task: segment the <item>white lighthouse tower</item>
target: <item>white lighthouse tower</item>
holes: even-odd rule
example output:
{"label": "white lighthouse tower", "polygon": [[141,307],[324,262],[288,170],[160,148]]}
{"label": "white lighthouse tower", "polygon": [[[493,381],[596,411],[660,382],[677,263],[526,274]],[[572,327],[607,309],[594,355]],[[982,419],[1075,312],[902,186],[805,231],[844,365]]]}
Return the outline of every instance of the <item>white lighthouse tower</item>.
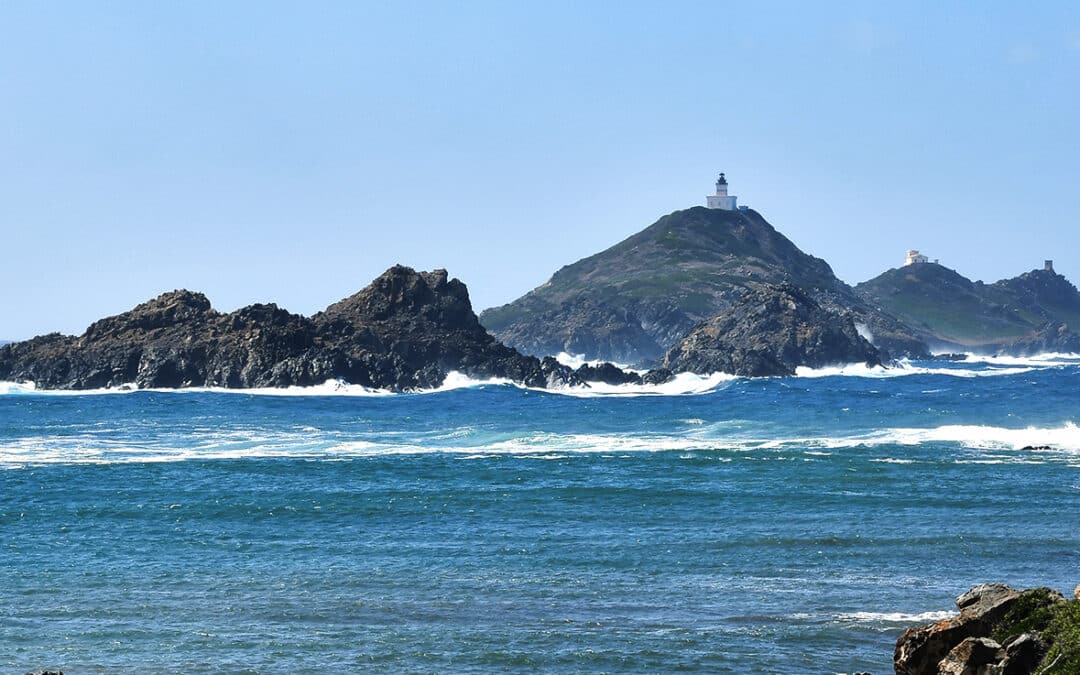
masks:
{"label": "white lighthouse tower", "polygon": [[711,209],[735,210],[737,197],[732,195],[728,196],[728,184],[724,173],[720,173],[719,177],[716,183],[716,191],[715,195],[710,195],[706,197],[707,207]]}

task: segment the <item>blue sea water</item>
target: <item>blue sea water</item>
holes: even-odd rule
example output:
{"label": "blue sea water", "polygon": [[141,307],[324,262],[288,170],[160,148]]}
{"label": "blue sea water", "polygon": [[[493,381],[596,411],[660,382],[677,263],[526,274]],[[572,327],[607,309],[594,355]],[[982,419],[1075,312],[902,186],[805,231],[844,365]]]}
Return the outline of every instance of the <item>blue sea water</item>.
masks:
{"label": "blue sea water", "polygon": [[916,363],[886,371],[849,368],[780,379],[688,378],[662,389],[622,388],[552,393],[490,383],[416,394],[372,395],[352,389],[246,393],[220,392],[41,393],[24,386],[0,384],[0,671],[58,668],[70,673],[165,672],[655,672],[888,673],[895,639],[906,627],[949,615],[956,595],[979,582],[1002,581],[1019,586],[1048,585],[1070,594],[1080,575],[1080,358],[1060,355],[1028,360]]}

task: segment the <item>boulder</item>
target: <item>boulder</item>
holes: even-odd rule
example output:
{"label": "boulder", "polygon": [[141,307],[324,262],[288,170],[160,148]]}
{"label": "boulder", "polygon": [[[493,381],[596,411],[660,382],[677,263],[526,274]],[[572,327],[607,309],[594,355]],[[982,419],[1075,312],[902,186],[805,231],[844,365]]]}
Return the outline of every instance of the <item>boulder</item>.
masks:
{"label": "boulder", "polygon": [[906,630],[897,641],[894,653],[894,664],[896,675],[935,675],[940,661],[945,658],[954,647],[973,635],[973,626],[958,617],[952,617],[922,627]]}
{"label": "boulder", "polygon": [[648,371],[642,378],[642,383],[650,385],[657,385],[666,383],[670,381],[675,377],[673,372],[665,368],[656,368]]}
{"label": "boulder", "polygon": [[859,333],[851,316],[827,309],[801,289],[789,283],[750,290],[729,309],[695,328],[664,356],[663,367],[675,372],[688,371],[700,374],[719,372],[745,376],[774,376],[793,375],[799,366],[820,367],[839,364],[860,363],[879,365],[881,360],[879,351]]}
{"label": "boulder", "polygon": [[574,373],[580,380],[587,382],[597,382],[611,385],[642,384],[642,377],[636,373],[622,370],[610,363],[605,362],[595,366],[585,364],[579,367]]}
{"label": "boulder", "polygon": [[999,644],[988,638],[966,638],[943,658],[938,665],[938,675],[994,675],[992,670],[1004,656],[1005,652]]}
{"label": "boulder", "polygon": [[960,612],[960,618],[965,621],[975,621],[994,622],[1021,596],[1020,592],[1005,584],[979,584],[956,598],[956,605]]}

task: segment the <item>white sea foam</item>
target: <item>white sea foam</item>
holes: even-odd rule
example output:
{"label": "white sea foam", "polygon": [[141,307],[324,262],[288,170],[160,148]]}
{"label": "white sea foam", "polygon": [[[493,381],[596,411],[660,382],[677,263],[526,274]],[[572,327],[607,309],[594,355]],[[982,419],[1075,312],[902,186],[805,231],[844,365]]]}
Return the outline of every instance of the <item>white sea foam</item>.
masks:
{"label": "white sea foam", "polygon": [[[939,375],[967,378],[1018,375],[1037,370],[1067,366],[1080,366],[1080,354],[1049,353],[1030,357],[997,357],[969,355],[967,360],[959,363],[932,367],[901,360],[886,366],[869,367],[865,364],[851,364],[816,368],[800,367],[795,370],[799,378],[850,377],[879,379],[917,375]],[[387,390],[370,388],[337,380],[329,380],[319,385],[272,388],[234,389],[214,387],[193,387],[178,389],[141,389],[132,384],[117,387],[88,390],[41,390],[32,383],[0,382],[0,395],[60,395],[75,396],[128,394],[141,391],[184,394],[209,392],[261,396],[388,396],[397,393]],[[543,391],[580,397],[599,396],[630,396],[703,394],[714,391],[738,377],[722,373],[706,375],[679,373],[669,382],[653,385],[614,385],[592,382],[586,386],[549,388]],[[452,370],[439,387],[410,391],[405,394],[429,394],[485,386],[506,386],[525,387],[503,378],[476,379]],[[561,353],[557,358],[566,365],[576,367],[586,363],[597,365],[602,361],[586,361],[583,356]],[[618,367],[641,374],[646,371]]]}
{"label": "white sea foam", "polygon": [[714,373],[710,375],[698,375],[691,373],[678,373],[670,381],[660,384],[633,384],[613,385],[591,381],[587,386],[559,387],[543,391],[578,397],[611,396],[659,396],[692,395],[709,393],[738,378],[724,373]]}
{"label": "white sea foam", "polygon": [[967,354],[964,363],[982,363],[990,365],[1007,366],[1056,367],[1080,364],[1080,354],[1049,352],[1024,357],[983,355],[971,353]]}
{"label": "white sea foam", "polygon": [[[322,384],[310,386],[294,386],[274,388],[248,388],[244,389],[213,387],[159,388],[141,389],[134,385],[124,385],[119,387],[81,390],[38,389],[34,383],[0,382],[0,395],[92,396],[97,395],[119,395],[143,392],[178,394],[212,393],[255,396],[299,397],[312,396],[345,396],[364,397],[401,395],[390,390],[370,388],[337,380],[329,380]],[[590,382],[582,386],[553,387],[536,391],[580,397],[704,394],[712,391],[737,377],[720,373],[705,376],[682,372],[668,382],[655,385],[613,385],[597,382]],[[468,388],[491,386],[508,386],[523,389],[528,388],[505,378],[476,379],[452,370],[439,387],[409,391],[402,394],[435,394]]]}
{"label": "white sea foam", "polygon": [[[1023,463],[1064,462],[1072,466],[1080,456],[1080,428],[1070,422],[1060,427],[1016,429],[996,427],[951,425],[925,429],[897,428],[844,437],[752,438],[729,432],[724,425],[707,425],[690,432],[662,434],[567,434],[530,431],[518,436],[500,437],[465,427],[432,433],[372,433],[314,432],[301,428],[267,431],[256,429],[222,430],[198,427],[185,434],[185,443],[178,448],[175,435],[147,435],[138,442],[111,438],[90,428],[78,434],[35,436],[0,443],[0,467],[58,463],[113,463],[281,457],[324,459],[441,453],[474,456],[511,455],[551,458],[594,452],[607,456],[628,456],[634,453],[674,451],[728,462],[735,455],[748,459],[794,461],[845,456],[841,449],[887,445],[953,444],[975,452],[951,458],[958,463]],[[893,454],[868,461],[892,464],[906,464],[921,461]],[[1023,449],[1032,446],[1050,446],[1046,449]]]}
{"label": "white sea foam", "polygon": [[906,360],[901,360],[887,366],[868,366],[863,363],[832,366],[818,368],[800,367],[796,368],[796,376],[807,378],[834,377],[839,376],[871,378],[889,378],[916,375],[941,375],[966,378],[1014,375],[1031,372],[1039,368],[1052,367],[1053,363],[1044,363],[1022,367],[991,367],[980,369],[974,369],[954,366],[936,367],[917,366]]}
{"label": "white sea foam", "polygon": [[[584,365],[598,366],[606,362],[602,360],[590,359],[584,354],[572,354],[565,352],[560,352],[555,357],[556,361],[561,364],[571,368],[576,369]],[[619,364],[614,364],[620,367]]]}
{"label": "white sea foam", "polygon": [[977,425],[947,425],[931,428],[901,428],[887,429],[850,440],[876,445],[887,443],[905,445],[919,445],[929,443],[955,443],[965,447],[985,449],[1020,450],[1026,447],[1048,446],[1052,452],[1080,452],[1080,428],[1070,421],[1059,427],[1029,428],[1019,429]]}
{"label": "white sea foam", "polygon": [[956,611],[928,611],[923,613],[875,612],[856,612],[837,615],[837,619],[841,621],[907,623],[928,623],[958,616]]}

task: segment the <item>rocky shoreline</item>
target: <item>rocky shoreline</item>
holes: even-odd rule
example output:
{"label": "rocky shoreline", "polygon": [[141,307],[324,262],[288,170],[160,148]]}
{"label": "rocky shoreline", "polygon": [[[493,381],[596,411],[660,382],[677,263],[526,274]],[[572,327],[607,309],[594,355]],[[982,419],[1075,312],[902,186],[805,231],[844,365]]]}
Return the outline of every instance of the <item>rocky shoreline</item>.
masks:
{"label": "rocky shoreline", "polygon": [[897,641],[894,653],[895,675],[1075,675],[1080,672],[1080,585],[1074,592],[1074,599],[1067,600],[1060,592],[1047,588],[1018,590],[1003,584],[983,584],[973,588],[955,599],[959,615],[905,631]]}
{"label": "rocky shoreline", "polygon": [[164,388],[211,387],[240,389],[319,385],[332,380],[394,392],[437,388],[452,371],[477,379],[502,378],[530,387],[663,384],[677,372],[726,373],[743,376],[792,375],[799,366],[816,367],[854,362],[881,364],[881,353],[858,333],[851,316],[823,307],[799,288],[786,284],[749,290],[731,308],[693,330],[653,369],[643,373],[622,369],[608,362],[571,368],[550,357],[526,356],[496,340],[478,321],[464,284],[441,270],[421,272],[399,265],[387,270],[364,289],[310,317],[293,314],[273,304],[255,304],[227,314],[215,311],[204,294],[181,290],[165,293],[122,314],[94,321],[81,336],[51,334],[0,347],[0,381],[32,382],[41,389]]}

